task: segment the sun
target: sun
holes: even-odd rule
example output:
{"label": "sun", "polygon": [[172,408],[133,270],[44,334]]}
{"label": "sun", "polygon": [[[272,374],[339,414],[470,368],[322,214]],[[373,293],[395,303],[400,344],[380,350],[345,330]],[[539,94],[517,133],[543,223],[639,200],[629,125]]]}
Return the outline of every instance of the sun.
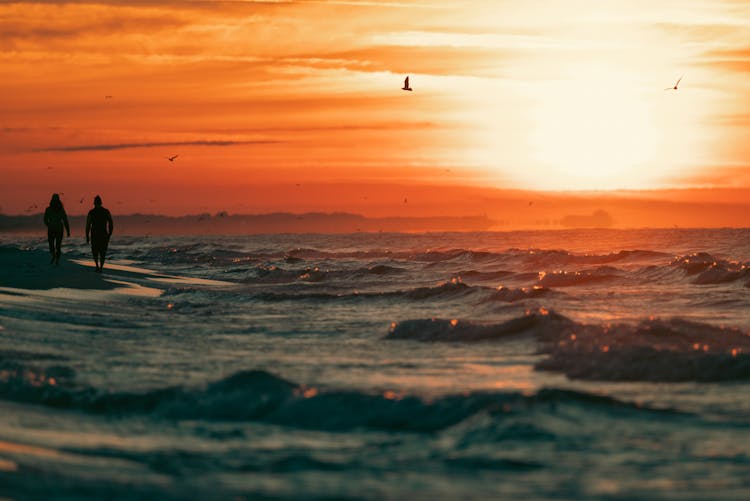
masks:
{"label": "sun", "polygon": [[[633,30],[617,24],[604,26],[593,22],[562,28],[555,38],[546,40],[547,45],[523,46],[523,57],[514,58],[499,70],[493,81],[479,85],[464,85],[475,97],[470,107],[471,126],[467,128],[473,148],[467,150],[466,160],[487,173],[487,180],[502,186],[532,190],[573,191],[668,188],[717,158],[710,153],[716,149],[717,139],[709,127],[721,104],[722,97],[708,69],[694,64],[688,48],[678,45],[657,30]],[[677,90],[669,90],[680,75],[688,75]]]}
{"label": "sun", "polygon": [[[658,78],[647,78],[636,68],[593,61],[561,64],[555,76],[504,88],[493,101],[485,101],[475,105],[472,116],[477,147],[468,159],[503,177],[498,182],[522,189],[564,191],[635,189],[651,189],[660,185],[676,165],[682,165],[696,154],[697,142],[688,140],[696,120],[685,115],[687,104],[695,112],[695,102],[683,99],[676,93],[666,93]],[[482,90],[483,95],[492,95],[489,91]]]}
{"label": "sun", "polygon": [[531,178],[519,179],[522,183],[545,189],[602,189],[643,187],[650,184],[649,168],[655,163],[658,140],[656,121],[647,96],[632,81],[620,80],[614,74],[598,75],[594,71],[576,78],[550,83],[530,110],[529,149],[529,163],[537,167],[530,170]]}

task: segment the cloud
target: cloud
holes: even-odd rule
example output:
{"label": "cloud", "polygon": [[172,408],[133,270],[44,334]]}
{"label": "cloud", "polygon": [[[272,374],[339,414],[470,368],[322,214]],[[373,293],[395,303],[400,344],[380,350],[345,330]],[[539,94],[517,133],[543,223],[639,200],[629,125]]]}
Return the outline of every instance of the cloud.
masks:
{"label": "cloud", "polygon": [[347,51],[322,52],[314,55],[305,55],[280,59],[279,62],[321,69],[344,69],[362,72],[378,72],[387,71],[406,74],[457,75],[476,75],[497,74],[504,70],[510,71],[511,60],[521,57],[515,51],[492,48],[430,46],[404,46],[390,45],[380,46],[376,45]]}
{"label": "cloud", "polygon": [[750,47],[743,47],[736,49],[718,49],[705,52],[703,56],[705,64],[707,64],[735,72],[750,73]]}
{"label": "cloud", "polygon": [[65,146],[44,148],[33,150],[36,152],[69,152],[92,151],[107,151],[137,148],[149,148],[173,146],[197,146],[222,147],[244,145],[256,145],[277,144],[283,141],[265,140],[243,141],[225,141],[199,140],[197,141],[152,142],[146,143],[129,143],[109,144],[83,145]]}
{"label": "cloud", "polygon": [[[72,41],[99,39],[99,43],[104,39],[126,35],[135,36],[153,36],[166,31],[171,32],[189,24],[188,20],[169,12],[143,9],[136,11],[132,9],[107,11],[102,7],[91,6],[67,7],[63,4],[52,7],[29,7],[25,10],[20,6],[0,7],[0,14],[8,20],[0,28],[0,46],[22,49],[32,46],[43,47],[49,50],[55,50],[54,46],[48,45],[65,43],[65,47],[57,47],[58,52],[68,50]],[[88,47],[96,47],[92,42]]]}
{"label": "cloud", "polygon": [[349,123],[337,125],[311,125],[264,127],[238,128],[231,129],[225,128],[212,129],[210,128],[202,130],[205,133],[230,134],[258,134],[281,133],[301,133],[324,132],[372,131],[397,131],[421,129],[431,129],[439,127],[437,123],[428,121],[399,121],[397,122],[376,122],[365,124],[361,124]]}
{"label": "cloud", "polygon": [[670,36],[675,37],[684,43],[716,44],[718,42],[727,40],[736,37],[746,36],[746,26],[715,23],[717,24],[707,24],[693,23],[689,24],[681,23],[656,23],[655,27]]}
{"label": "cloud", "polygon": [[742,128],[750,126],[750,113],[737,113],[733,114],[729,114],[719,115],[713,118],[710,122],[713,126],[714,125],[733,127],[742,127]]}
{"label": "cloud", "polygon": [[741,187],[750,185],[750,166],[736,166],[729,165],[701,169],[699,173],[677,179],[677,182],[681,185],[700,187]]}

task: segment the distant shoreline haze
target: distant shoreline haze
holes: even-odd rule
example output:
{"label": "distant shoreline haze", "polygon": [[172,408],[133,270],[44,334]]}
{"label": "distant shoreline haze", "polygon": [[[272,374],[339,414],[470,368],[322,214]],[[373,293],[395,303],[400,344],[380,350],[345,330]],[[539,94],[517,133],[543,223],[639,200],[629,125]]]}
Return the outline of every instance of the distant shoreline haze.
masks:
{"label": "distant shoreline haze", "polygon": [[[750,189],[717,189],[599,192],[537,192],[483,188],[420,186],[367,186],[367,196],[356,194],[363,189],[354,185],[318,186],[300,188],[269,187],[266,191],[259,190],[245,197],[253,203],[252,207],[237,207],[237,192],[226,193],[222,204],[185,193],[186,201],[178,205],[159,205],[155,195],[153,207],[144,207],[142,201],[117,193],[104,193],[105,204],[113,213],[117,233],[160,234],[223,233],[241,234],[264,233],[335,233],[393,231],[415,232],[430,231],[541,230],[567,228],[750,228]],[[23,195],[14,191],[0,194],[0,232],[21,231],[42,231],[42,214],[50,194],[28,194],[25,203],[11,202]],[[81,226],[75,217],[84,218],[90,206],[69,194],[66,209],[74,227]]]}
{"label": "distant shoreline haze", "polygon": [[[435,214],[370,216],[346,211],[272,212],[253,214],[231,214],[226,211],[178,216],[140,213],[119,214],[114,210],[115,234],[178,234],[240,234],[319,233],[481,231],[542,230],[584,228],[612,228],[617,229],[640,228],[750,228],[750,205],[735,203],[697,203],[634,199],[607,200],[585,199],[566,204],[540,199],[527,201],[513,201],[482,213],[454,215]],[[43,232],[42,212],[34,214],[14,215],[0,214],[0,233],[26,233]],[[86,215],[68,213],[73,233],[82,233]]]}
{"label": "distant shoreline haze", "polygon": [[[498,226],[502,223],[483,215],[456,217],[392,217],[370,218],[361,215],[348,213],[275,213],[251,215],[229,215],[225,211],[214,214],[205,214],[178,216],[135,214],[114,216],[115,233],[126,234],[163,234],[167,235],[208,234],[258,234],[281,233],[327,233],[457,231],[486,231]],[[0,214],[0,233],[24,233],[39,232],[43,231],[42,214],[11,216]],[[72,214],[69,218],[73,234],[81,233],[85,224],[85,216]]]}

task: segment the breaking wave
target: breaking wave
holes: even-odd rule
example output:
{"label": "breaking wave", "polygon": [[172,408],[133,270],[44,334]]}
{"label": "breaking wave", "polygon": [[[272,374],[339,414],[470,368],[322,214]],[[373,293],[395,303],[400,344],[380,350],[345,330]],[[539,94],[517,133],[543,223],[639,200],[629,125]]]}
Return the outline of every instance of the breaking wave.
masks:
{"label": "breaking wave", "polygon": [[612,398],[565,390],[544,389],[531,396],[515,392],[478,392],[462,395],[451,395],[429,400],[388,391],[376,394],[353,391],[324,390],[297,384],[264,371],[242,371],[202,387],[194,388],[174,386],[140,393],[128,392],[110,392],[76,384],[74,370],[59,368],[41,369],[5,362],[0,370],[0,398],[25,403],[107,416],[111,418],[145,415],[156,419],[261,422],[297,428],[333,431],[345,431],[359,428],[423,433],[436,432],[455,425],[479,413],[484,413],[497,418],[562,404],[617,410],[625,408],[644,413],[642,408]]}
{"label": "breaking wave", "polygon": [[732,282],[750,277],[750,269],[747,265],[740,263],[717,258],[704,252],[687,255],[675,258],[669,265],[682,270],[689,276],[695,276],[691,283],[698,285],[720,284]]}
{"label": "breaking wave", "polygon": [[416,319],[392,323],[385,339],[439,342],[460,342],[501,341],[510,337],[523,335],[532,337],[538,341],[541,353],[549,356],[537,364],[536,369],[561,372],[573,379],[624,381],[662,381],[667,382],[696,381],[700,382],[745,380],[750,379],[750,334],[744,331],[676,318],[666,320],[650,318],[635,324],[587,324],[576,322],[556,313],[541,309],[500,323],[487,324],[457,319]]}

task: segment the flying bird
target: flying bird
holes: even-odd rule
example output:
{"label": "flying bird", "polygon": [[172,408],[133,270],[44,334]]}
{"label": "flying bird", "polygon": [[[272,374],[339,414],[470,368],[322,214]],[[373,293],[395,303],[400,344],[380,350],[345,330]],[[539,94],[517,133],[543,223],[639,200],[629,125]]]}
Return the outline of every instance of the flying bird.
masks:
{"label": "flying bird", "polygon": [[402,88],[402,90],[408,91],[412,91],[413,90],[409,85],[409,76],[408,76],[405,78],[404,85]]}
{"label": "flying bird", "polygon": [[104,95],[105,99],[111,99],[114,97],[111,95],[105,95],[105,97]]}
{"label": "flying bird", "polygon": [[681,76],[676,82],[673,87],[669,87],[664,89],[665,90],[678,90],[678,86],[683,77]]}
{"label": "flying bird", "polygon": [[170,157],[164,157],[171,162],[172,162],[180,155],[174,155]]}

